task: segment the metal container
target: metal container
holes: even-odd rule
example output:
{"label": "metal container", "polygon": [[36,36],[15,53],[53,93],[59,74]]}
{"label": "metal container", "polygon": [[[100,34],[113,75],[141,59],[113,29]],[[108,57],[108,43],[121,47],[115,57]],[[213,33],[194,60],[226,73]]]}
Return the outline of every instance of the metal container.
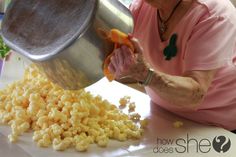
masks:
{"label": "metal container", "polygon": [[117,0],[33,0],[24,1],[18,0],[12,0],[12,1],[7,10],[2,25],[2,35],[5,42],[9,46],[15,51],[27,57],[35,63],[46,75],[49,79],[63,87],[65,89],[69,89],[71,90],[84,88],[94,83],[99,80],[104,76],[102,70],[103,61],[107,55],[107,52],[104,46],[106,44],[104,39],[99,36],[99,30],[108,31],[113,28],[116,28],[127,33],[132,32],[133,26],[133,21],[132,16],[129,10]]}

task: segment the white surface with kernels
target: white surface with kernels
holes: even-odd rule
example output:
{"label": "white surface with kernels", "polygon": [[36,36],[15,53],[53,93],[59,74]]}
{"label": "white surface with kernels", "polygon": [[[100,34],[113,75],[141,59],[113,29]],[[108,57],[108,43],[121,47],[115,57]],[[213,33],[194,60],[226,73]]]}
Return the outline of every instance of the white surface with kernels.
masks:
{"label": "white surface with kernels", "polygon": [[[137,114],[129,119],[128,115],[123,113],[114,105],[103,99],[99,96],[95,96],[83,90],[73,91],[64,90],[52,83],[42,75],[35,65],[31,65],[25,72],[24,78],[10,85],[0,92],[0,104],[11,104],[7,106],[1,105],[0,111],[1,123],[11,125],[12,133],[9,137],[10,142],[16,142],[19,136],[31,129],[35,130],[33,137],[32,137],[39,147],[48,147],[52,145],[55,150],[59,150],[61,151],[74,146],[77,151],[86,151],[91,143],[96,143],[101,147],[106,147],[109,142],[109,137],[121,141],[125,141],[129,139],[140,139],[143,132],[143,130],[130,120],[140,118]],[[125,105],[130,101],[130,96],[126,96],[120,99],[120,104]]]}

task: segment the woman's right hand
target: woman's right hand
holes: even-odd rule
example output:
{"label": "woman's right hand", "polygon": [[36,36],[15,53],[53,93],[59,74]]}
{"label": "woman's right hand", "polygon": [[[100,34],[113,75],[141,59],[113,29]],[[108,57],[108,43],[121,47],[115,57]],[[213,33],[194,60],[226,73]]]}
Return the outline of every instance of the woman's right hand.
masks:
{"label": "woman's right hand", "polygon": [[119,48],[114,50],[113,55],[111,58],[111,61],[108,67],[109,71],[114,74],[116,79],[121,79],[125,77],[127,77],[135,79],[137,81],[143,81],[147,75],[148,69],[144,62],[142,55],[143,53],[143,49],[139,42],[136,38],[131,38],[130,36],[130,40],[131,40],[133,44],[135,49],[135,53],[131,51],[131,49],[125,45],[123,45]]}

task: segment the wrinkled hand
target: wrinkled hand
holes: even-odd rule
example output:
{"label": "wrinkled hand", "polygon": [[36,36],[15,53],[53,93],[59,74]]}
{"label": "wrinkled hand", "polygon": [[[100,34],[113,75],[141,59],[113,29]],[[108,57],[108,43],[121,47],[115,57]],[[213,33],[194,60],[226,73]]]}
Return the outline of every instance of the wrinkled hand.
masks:
{"label": "wrinkled hand", "polygon": [[135,53],[132,52],[130,48],[124,45],[119,48],[114,50],[113,55],[111,58],[111,61],[108,67],[109,71],[114,74],[116,79],[120,79],[125,78],[127,77],[132,78],[138,81],[142,81],[145,77],[148,70],[145,64],[142,56],[143,50],[143,49],[137,39],[133,38],[131,40],[135,48]]}

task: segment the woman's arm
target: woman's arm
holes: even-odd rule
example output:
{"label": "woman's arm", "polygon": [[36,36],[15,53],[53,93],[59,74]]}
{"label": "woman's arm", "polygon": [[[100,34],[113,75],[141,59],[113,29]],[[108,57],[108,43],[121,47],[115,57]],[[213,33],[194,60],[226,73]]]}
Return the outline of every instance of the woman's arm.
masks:
{"label": "woman's arm", "polygon": [[[169,102],[174,105],[194,108],[201,103],[210,85],[217,70],[209,70],[207,71],[190,71],[186,72],[181,76],[175,76],[163,73],[159,71],[155,71],[153,77],[151,81],[148,85],[153,91],[163,99]],[[129,77],[138,81],[142,81],[146,79],[148,71],[148,66],[142,57],[143,50],[139,43],[136,39],[132,39],[136,52],[134,55],[128,47],[124,46],[114,51],[114,55],[111,58],[111,62],[109,66],[109,70],[116,76],[116,80],[125,77]]]}
{"label": "woman's arm", "polygon": [[174,76],[162,73],[163,72],[155,72],[155,74],[152,80],[149,85],[150,88],[155,92],[163,99],[169,102],[174,105],[188,107],[195,107],[202,102],[203,99],[209,87],[216,72],[216,70],[209,70],[207,71],[191,71],[187,72],[182,76]]}

